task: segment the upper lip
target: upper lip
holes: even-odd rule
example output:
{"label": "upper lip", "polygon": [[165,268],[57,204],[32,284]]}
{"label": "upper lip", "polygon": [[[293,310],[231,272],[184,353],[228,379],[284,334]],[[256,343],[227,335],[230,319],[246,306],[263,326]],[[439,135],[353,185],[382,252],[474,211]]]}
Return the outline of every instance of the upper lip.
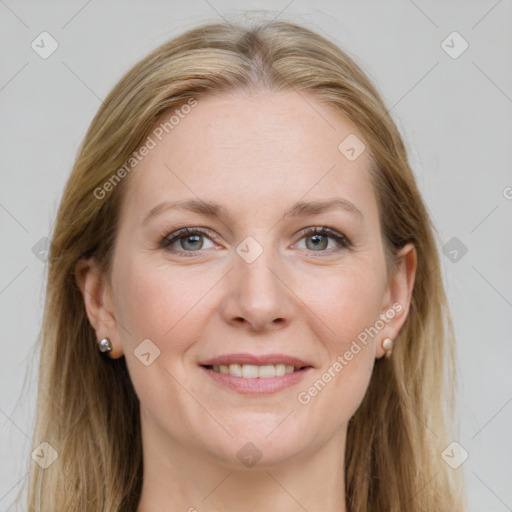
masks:
{"label": "upper lip", "polygon": [[249,364],[261,366],[266,365],[280,364],[291,365],[297,368],[312,366],[311,364],[296,357],[284,354],[277,354],[255,355],[244,353],[237,353],[235,354],[227,354],[218,356],[199,363],[202,366],[225,365],[227,366],[231,364]]}

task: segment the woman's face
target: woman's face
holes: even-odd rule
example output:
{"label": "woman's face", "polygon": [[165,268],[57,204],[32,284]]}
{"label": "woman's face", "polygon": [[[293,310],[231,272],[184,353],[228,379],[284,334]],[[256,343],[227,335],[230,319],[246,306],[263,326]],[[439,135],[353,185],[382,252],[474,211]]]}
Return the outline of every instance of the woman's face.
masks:
{"label": "woman's face", "polygon": [[347,423],[365,396],[375,359],[383,355],[381,343],[384,336],[396,337],[405,319],[408,301],[404,274],[388,280],[376,200],[368,174],[369,157],[361,144],[362,136],[355,126],[307,93],[258,93],[204,97],[159,141],[128,176],[105,308],[112,312],[118,323],[97,331],[113,340],[113,355],[124,355],[140,402],[144,445],[164,443],[236,468],[261,458],[259,466],[310,455],[332,442],[343,443]]}

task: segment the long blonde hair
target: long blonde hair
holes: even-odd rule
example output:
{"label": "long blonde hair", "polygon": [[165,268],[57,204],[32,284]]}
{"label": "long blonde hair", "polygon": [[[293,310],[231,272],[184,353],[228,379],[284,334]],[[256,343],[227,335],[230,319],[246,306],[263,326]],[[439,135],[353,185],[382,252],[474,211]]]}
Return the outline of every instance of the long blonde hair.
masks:
{"label": "long blonde hair", "polygon": [[82,257],[94,256],[106,273],[110,271],[120,203],[129,175],[98,196],[98,192],[141,146],[163,113],[205,95],[238,89],[307,92],[352,120],[363,133],[371,159],[371,175],[379,207],[381,227],[389,260],[409,241],[415,245],[419,259],[409,315],[399,335],[391,360],[377,360],[369,386],[362,403],[348,425],[345,480],[347,512],[378,511],[454,512],[466,508],[460,469],[453,470],[441,459],[441,451],[453,440],[454,380],[455,345],[432,224],[410,167],[402,138],[376,89],[355,62],[334,44],[306,28],[282,20],[252,24],[211,23],[199,26],[164,44],[134,66],[115,86],[94,118],[82,144],[60,204],[50,248],[44,319],[38,342],[41,352],[38,399],[33,448],[46,441],[59,456],[47,469],[31,461],[28,489],[28,511],[135,511],[140,496],[143,473],[139,404],[123,357],[105,361],[97,350],[95,333],[88,320],[74,274],[75,264]]}

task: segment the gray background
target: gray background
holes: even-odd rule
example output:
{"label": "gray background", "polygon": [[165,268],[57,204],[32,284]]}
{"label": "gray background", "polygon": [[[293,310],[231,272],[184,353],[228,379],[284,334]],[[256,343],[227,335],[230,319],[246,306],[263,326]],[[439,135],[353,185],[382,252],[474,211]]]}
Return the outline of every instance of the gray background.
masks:
{"label": "gray background", "polygon": [[[192,0],[184,3],[159,1],[131,2],[98,1],[38,2],[0,0],[0,104],[2,120],[0,127],[1,182],[0,191],[1,255],[0,292],[2,356],[0,362],[0,511],[14,510],[11,504],[30,463],[30,438],[34,420],[37,367],[37,353],[33,349],[42,316],[45,265],[32,249],[49,234],[64,185],[78,147],[97,108],[117,80],[134,63],[159,44],[198,23],[234,15],[243,20],[242,10],[271,9],[280,19],[302,23],[333,40],[355,58],[377,84],[405,138],[418,182],[438,229],[440,250],[448,243],[447,255],[442,255],[443,271],[458,339],[459,397],[457,416],[460,426],[459,442],[470,455],[461,467],[465,471],[471,511],[501,512],[512,509],[512,371],[512,264],[512,171],[512,1],[405,1],[254,1]],[[43,30],[49,32],[60,46],[51,56],[44,60],[30,46]],[[455,30],[470,44],[465,52],[453,59],[443,48],[441,43]],[[452,35],[447,42],[457,54],[463,47]],[[21,395],[26,373],[26,388]]]}

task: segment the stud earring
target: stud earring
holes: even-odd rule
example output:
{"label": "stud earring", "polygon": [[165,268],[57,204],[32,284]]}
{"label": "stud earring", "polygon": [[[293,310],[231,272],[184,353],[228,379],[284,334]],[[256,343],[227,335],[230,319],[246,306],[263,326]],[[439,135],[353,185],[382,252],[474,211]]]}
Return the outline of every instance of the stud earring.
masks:
{"label": "stud earring", "polygon": [[97,342],[98,348],[99,351],[103,353],[112,351],[113,348],[111,343],[109,339],[108,338],[104,338]]}
{"label": "stud earring", "polygon": [[394,342],[392,338],[387,337],[383,339],[382,346],[385,351],[386,351],[385,355],[387,358],[391,356]]}

